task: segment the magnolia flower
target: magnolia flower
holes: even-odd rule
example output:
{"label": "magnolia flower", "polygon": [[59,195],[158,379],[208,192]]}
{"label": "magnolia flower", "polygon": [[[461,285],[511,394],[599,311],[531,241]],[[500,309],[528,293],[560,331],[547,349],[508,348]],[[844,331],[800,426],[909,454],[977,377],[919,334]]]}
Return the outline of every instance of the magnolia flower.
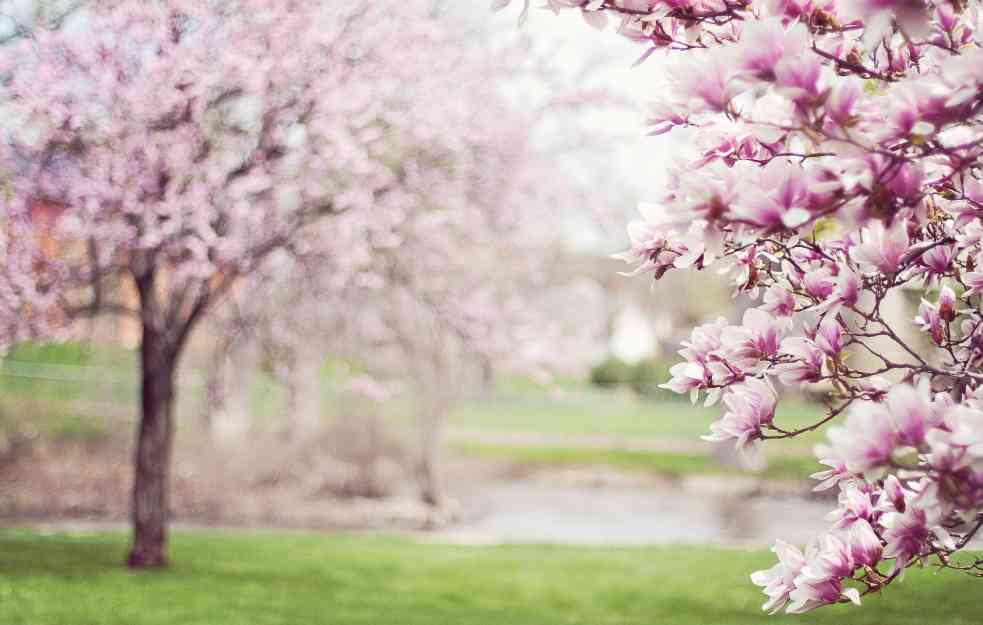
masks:
{"label": "magnolia flower", "polygon": [[842,480],[849,476],[845,464],[841,459],[833,457],[833,451],[828,445],[817,445],[814,451],[816,456],[820,458],[819,463],[830,468],[811,474],[810,477],[821,482],[811,490],[818,492],[827,490],[838,484]]}
{"label": "magnolia flower", "polygon": [[909,239],[907,231],[907,223],[903,220],[899,220],[890,228],[886,228],[880,221],[876,221],[862,231],[860,244],[852,248],[851,253],[853,260],[869,270],[876,270],[886,274],[894,274],[898,269],[902,259],[909,248]]}
{"label": "magnolia flower", "polygon": [[898,443],[902,445],[917,447],[924,439],[928,420],[931,412],[928,384],[921,384],[916,388],[906,384],[901,384],[893,387],[886,396],[884,403]]}
{"label": "magnolia flower", "polygon": [[949,286],[943,286],[940,291],[939,297],[937,301],[937,307],[940,318],[948,322],[954,321],[957,314],[956,307],[956,297],[954,292]]}
{"label": "magnolia flower", "polygon": [[890,417],[884,405],[866,401],[854,403],[844,425],[831,427],[828,432],[828,438],[835,453],[842,459],[849,472],[858,475],[873,471],[882,467],[888,462],[895,447],[895,436]]}
{"label": "magnolia flower", "polygon": [[883,554],[885,558],[894,558],[895,562],[892,568],[892,574],[896,572],[902,576],[906,565],[912,559],[921,555],[933,538],[946,548],[955,549],[954,541],[947,531],[939,524],[940,517],[938,509],[934,507],[924,507],[917,505],[917,500],[908,504],[903,512],[888,513],[882,516],[881,523],[884,527],[883,537],[887,542]]}
{"label": "magnolia flower", "polygon": [[782,333],[782,325],[766,311],[760,309],[753,308],[746,310],[741,326],[731,326],[723,330],[721,337],[724,351],[727,355],[727,359],[733,361],[745,369],[751,369],[762,359],[772,357],[777,354]]}
{"label": "magnolia flower", "polygon": [[788,602],[790,593],[795,589],[795,580],[799,575],[805,563],[805,557],[797,547],[777,539],[772,551],[776,554],[778,561],[772,568],[751,573],[751,582],[764,588],[763,592],[770,598],[762,607],[764,611],[774,614],[783,608]]}
{"label": "magnolia flower", "polygon": [[880,539],[875,532],[870,522],[864,519],[858,519],[850,525],[846,535],[846,541],[850,549],[854,564],[858,566],[875,566],[881,559],[883,552],[883,547]]}
{"label": "magnolia flower", "polygon": [[878,510],[885,512],[903,512],[906,508],[906,501],[907,493],[896,476],[892,474],[885,478],[880,498],[877,506]]}
{"label": "magnolia flower", "polygon": [[653,271],[658,278],[669,268],[673,266],[677,254],[669,246],[665,233],[661,229],[645,220],[635,220],[630,222],[627,228],[630,244],[629,250],[613,255],[612,258],[632,264],[637,264],[636,268],[627,275],[634,275],[644,272]]}
{"label": "magnolia flower", "polygon": [[683,342],[683,348],[679,352],[687,361],[706,362],[710,354],[722,347],[721,337],[724,330],[729,325],[724,317],[719,317],[716,321],[698,326],[691,332],[690,340]]}
{"label": "magnolia flower", "polygon": [[960,406],[948,411],[947,420],[952,430],[951,441],[952,443],[963,447],[978,460],[983,458],[983,410],[966,406]]}
{"label": "magnolia flower", "polygon": [[731,99],[741,91],[741,87],[737,80],[738,71],[728,59],[728,51],[716,49],[701,55],[688,56],[666,69],[669,82],[666,92],[680,95],[690,100],[697,106],[717,112],[725,110]]}
{"label": "magnolia flower", "polygon": [[827,269],[821,268],[807,272],[803,279],[803,286],[808,294],[820,301],[824,301],[831,296],[834,290],[834,282],[832,277]]}
{"label": "magnolia flower", "polygon": [[847,529],[857,520],[871,521],[875,507],[871,499],[870,493],[860,490],[854,481],[844,486],[841,482],[841,491],[838,497],[839,506],[826,516],[826,520],[834,522],[833,529]]}
{"label": "magnolia flower", "polygon": [[914,319],[915,323],[919,326],[922,331],[928,332],[936,344],[941,344],[944,337],[944,332],[942,319],[937,308],[933,304],[922,298],[918,311],[918,315]]}
{"label": "magnolia flower", "polygon": [[[976,271],[964,273],[963,280],[969,288],[963,295],[964,298],[968,298],[982,291],[983,291],[983,272],[974,272]],[[978,262],[976,266],[980,266]]]}
{"label": "magnolia flower", "polygon": [[833,315],[828,315],[820,324],[817,329],[814,342],[827,356],[834,357],[839,354],[843,347],[843,333],[842,328],[838,320]]}
{"label": "magnolia flower", "polygon": [[862,90],[862,83],[859,78],[851,76],[839,81],[831,90],[824,107],[826,114],[840,126],[849,126],[853,119],[854,108]]}
{"label": "magnolia flower", "polygon": [[706,441],[716,442],[734,439],[737,449],[745,449],[751,446],[756,440],[761,438],[761,427],[773,421],[778,399],[777,395],[769,382],[756,378],[750,378],[741,384],[733,387],[724,395],[723,400],[726,410],[721,419],[711,424],[711,433],[702,437]]}
{"label": "magnolia flower", "polygon": [[778,17],[749,21],[745,27],[739,44],[738,59],[740,66],[762,80],[774,80],[777,66],[782,60],[798,61],[801,54],[807,50],[809,41],[808,32],[804,24],[798,23],[786,29]]}
{"label": "magnolia flower", "polygon": [[931,248],[920,255],[918,259],[919,263],[923,268],[929,279],[936,279],[947,274],[951,269],[956,251],[955,247],[950,245],[939,245]]}
{"label": "magnolia flower", "polygon": [[761,309],[778,316],[784,317],[794,314],[796,306],[795,297],[793,293],[777,285],[771,285],[765,292],[763,298],[763,305]]}
{"label": "magnolia flower", "polygon": [[687,362],[683,362],[672,366],[669,372],[672,378],[667,382],[659,386],[676,393],[683,394],[692,392],[705,387],[709,384],[709,375],[705,367],[699,363]]}
{"label": "magnolia flower", "polygon": [[789,356],[791,360],[776,365],[773,369],[783,384],[792,384],[818,381],[822,376],[822,369],[824,358],[822,350],[811,340],[801,337],[790,337],[783,341],[781,347],[782,354]]}
{"label": "magnolia flower", "polygon": [[859,592],[853,588],[843,589],[842,580],[850,576],[855,568],[850,547],[833,534],[827,534],[811,544],[805,554],[806,564],[794,581],[795,588],[789,594],[789,604],[785,612],[792,614],[804,613],[821,606],[837,602],[842,598],[846,598],[859,605],[860,601]]}

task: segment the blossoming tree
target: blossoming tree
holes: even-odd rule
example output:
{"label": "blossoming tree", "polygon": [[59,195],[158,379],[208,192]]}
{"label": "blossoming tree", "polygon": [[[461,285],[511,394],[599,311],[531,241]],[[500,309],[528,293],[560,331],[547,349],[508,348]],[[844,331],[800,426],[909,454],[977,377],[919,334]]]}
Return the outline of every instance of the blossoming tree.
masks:
{"label": "blossoming tree", "polygon": [[408,175],[391,157],[393,137],[421,147],[441,136],[441,124],[421,123],[410,107],[416,94],[428,93],[429,78],[447,69],[444,53],[448,40],[422,1],[383,7],[367,2],[346,3],[245,0],[222,2],[90,2],[53,26],[44,22],[22,25],[20,36],[0,47],[4,118],[0,162],[4,232],[0,246],[0,319],[4,341],[56,333],[76,315],[99,311],[133,315],[141,322],[141,409],[132,504],[134,540],[128,563],[136,568],[164,565],[175,370],[189,334],[210,308],[276,250],[298,251],[332,243],[331,230],[311,227],[326,221],[372,219],[370,210],[380,198],[399,195]]}
{"label": "blossoming tree", "polygon": [[[705,438],[746,448],[765,440],[791,438],[828,425],[829,444],[822,446],[818,490],[839,487],[839,505],[831,514],[832,528],[803,551],[779,540],[775,567],[751,575],[768,597],[764,610],[796,613],[838,602],[852,602],[901,578],[909,566],[925,563],[981,575],[983,560],[960,554],[983,525],[983,317],[980,308],[983,285],[983,169],[983,56],[979,2],[867,0],[547,0],[548,9],[578,11],[598,29],[614,21],[619,32],[647,47],[640,61],[659,51],[669,51],[661,100],[654,104],[653,134],[691,126],[706,149],[680,168],[668,193],[655,203],[641,204],[642,219],[629,225],[631,248],[622,258],[658,278],[670,270],[718,269],[732,276],[738,290],[755,302],[737,326],[721,320],[695,328],[666,388],[723,403],[723,414]],[[776,383],[826,388],[826,415],[807,427],[791,427],[781,421]],[[923,295],[917,317],[899,322],[887,314],[885,302],[906,290]],[[925,339],[914,342],[904,325],[920,328]]]}
{"label": "blossoming tree", "polygon": [[[332,245],[319,245],[301,254],[282,254],[245,280],[246,287],[233,294],[210,320],[228,336],[245,335],[240,355],[258,342],[287,391],[287,419],[277,425],[296,442],[308,439],[322,426],[320,374],[325,355],[350,358],[376,380],[376,388],[401,386],[413,407],[419,441],[414,454],[422,501],[437,506],[444,500],[437,467],[441,431],[452,403],[475,384],[477,364],[488,360],[502,367],[529,369],[538,364],[524,353],[531,336],[544,330],[546,313],[536,304],[544,286],[542,276],[556,233],[543,229],[542,175],[548,161],[533,149],[529,135],[536,116],[503,96],[503,69],[516,67],[501,60],[512,57],[531,65],[529,72],[541,70],[525,50],[507,41],[492,64],[481,48],[463,44],[455,53],[456,61],[433,80],[435,97],[417,94],[413,108],[419,127],[441,127],[441,133],[422,148],[419,141],[405,141],[394,132],[391,140],[407,148],[390,154],[406,173],[398,193],[388,193],[376,200],[370,221],[353,212],[313,227]],[[210,371],[217,384],[229,374],[227,363]],[[246,429],[241,413],[233,431]],[[212,407],[222,419],[220,402]]]}

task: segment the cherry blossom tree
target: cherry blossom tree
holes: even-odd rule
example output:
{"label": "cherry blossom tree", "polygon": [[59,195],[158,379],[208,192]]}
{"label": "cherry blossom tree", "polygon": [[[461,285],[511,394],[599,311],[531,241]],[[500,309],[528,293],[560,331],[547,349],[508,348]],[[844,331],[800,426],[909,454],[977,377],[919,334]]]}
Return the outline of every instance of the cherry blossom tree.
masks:
{"label": "cherry blossom tree", "polygon": [[[402,141],[394,135],[391,142],[407,147],[390,155],[406,175],[398,193],[388,193],[376,200],[371,221],[352,213],[314,227],[333,242],[298,254],[278,254],[276,262],[251,275],[212,319],[228,337],[243,332],[262,345],[287,393],[286,419],[279,425],[287,439],[304,440],[321,426],[319,369],[327,355],[350,358],[375,381],[375,387],[402,391],[414,413],[418,441],[413,456],[423,502],[438,507],[444,500],[437,469],[442,430],[450,408],[481,379],[481,366],[490,362],[502,370],[536,369],[541,356],[529,352],[534,338],[545,339],[551,324],[540,300],[557,230],[543,227],[553,216],[545,197],[565,204],[565,184],[543,182],[555,163],[529,138],[539,116],[506,98],[505,79],[513,79],[517,65],[534,74],[543,69],[516,41],[504,41],[491,63],[485,50],[462,39],[452,68],[433,80],[438,100],[416,95],[422,127],[441,126],[440,141]],[[216,384],[229,375],[225,367],[215,367]]]}
{"label": "cherry blossom tree", "polygon": [[[670,190],[657,201],[640,205],[642,219],[629,225],[631,248],[621,257],[657,279],[669,271],[712,269],[726,273],[754,303],[738,325],[719,320],[694,329],[666,388],[724,405],[706,440],[731,441],[744,450],[765,440],[792,438],[827,426],[828,444],[820,447],[819,490],[839,488],[839,505],[831,514],[832,528],[804,551],[779,540],[774,549],[779,563],[751,577],[767,594],[766,611],[804,612],[830,603],[853,602],[902,578],[908,566],[928,564],[981,576],[983,560],[961,553],[983,525],[983,317],[981,313],[983,206],[980,159],[983,154],[983,56],[979,2],[838,0],[546,0],[548,9],[577,11],[597,29],[613,23],[619,33],[645,46],[639,62],[665,50],[664,79],[649,122],[655,135],[690,127],[702,149],[697,157],[678,164]],[[783,424],[777,384],[825,389],[826,415],[806,428]],[[899,321],[887,314],[888,303],[906,291],[923,296],[916,317]],[[912,341],[909,328],[917,328],[924,338]]]}
{"label": "cherry blossom tree", "polygon": [[189,335],[204,315],[276,250],[297,254],[334,243],[335,230],[372,219],[378,201],[394,205],[414,173],[392,153],[452,141],[426,109],[437,99],[432,78],[450,70],[455,57],[444,54],[453,38],[432,19],[429,3],[412,1],[395,4],[241,0],[217,2],[94,1],[54,23],[21,24],[19,35],[0,48],[4,119],[0,161],[4,231],[0,248],[0,307],[3,341],[58,334],[78,315],[102,311],[135,316],[141,323],[141,415],[136,449],[132,509],[134,540],[128,563],[136,568],[165,565],[168,475],[174,426],[172,412],[176,366]]}

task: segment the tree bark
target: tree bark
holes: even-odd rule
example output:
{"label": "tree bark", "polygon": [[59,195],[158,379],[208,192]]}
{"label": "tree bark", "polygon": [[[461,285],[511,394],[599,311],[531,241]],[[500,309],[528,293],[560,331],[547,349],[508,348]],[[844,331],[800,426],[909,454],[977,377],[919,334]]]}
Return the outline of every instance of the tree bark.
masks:
{"label": "tree bark", "polygon": [[440,445],[440,436],[443,419],[437,411],[425,413],[420,421],[421,434],[421,453],[419,469],[420,495],[421,500],[424,504],[435,507],[441,505],[443,501],[443,492],[438,469]]}
{"label": "tree bark", "polygon": [[161,333],[144,324],[141,346],[141,417],[137,439],[135,459],[135,477],[133,486],[131,515],[133,527],[133,544],[127,562],[128,566],[135,568],[155,568],[166,566],[166,543],[167,537],[169,474],[173,436],[172,414],[177,351]]}

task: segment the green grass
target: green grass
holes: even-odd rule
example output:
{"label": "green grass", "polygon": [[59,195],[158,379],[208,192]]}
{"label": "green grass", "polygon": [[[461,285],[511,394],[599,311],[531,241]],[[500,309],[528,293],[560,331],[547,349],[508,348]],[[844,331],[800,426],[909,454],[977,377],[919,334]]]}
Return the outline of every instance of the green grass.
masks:
{"label": "green grass", "polygon": [[[603,465],[626,471],[638,471],[655,473],[675,478],[695,474],[730,474],[741,473],[740,469],[721,465],[713,456],[703,454],[609,448],[587,448],[503,445],[465,442],[456,442],[451,445],[454,450],[467,455],[506,459],[521,464],[533,466],[582,466]],[[812,456],[783,456],[769,458],[767,467],[757,475],[772,479],[804,479],[822,468]]]}
{"label": "green grass", "polygon": [[[462,401],[450,416],[450,424],[463,429],[496,434],[529,433],[556,435],[557,440],[546,448],[507,447],[475,444],[463,447],[461,451],[488,456],[504,456],[528,463],[563,465],[580,464],[606,464],[618,468],[648,470],[668,474],[723,472],[711,457],[697,453],[673,454],[579,448],[561,438],[566,435],[599,435],[623,438],[694,442],[720,414],[720,407],[691,406],[686,400],[642,399],[630,392],[605,391],[565,378],[546,388],[525,377],[505,377],[494,393]],[[137,413],[137,377],[135,353],[110,346],[91,346],[78,344],[42,345],[27,343],[16,346],[10,357],[0,363],[0,432],[0,434],[34,432],[46,438],[87,440],[105,437],[121,428],[120,414],[128,425]],[[769,444],[766,448],[782,455],[772,461],[765,477],[805,476],[815,468],[809,448],[825,435],[817,431],[793,441]],[[270,375],[260,372],[253,376],[248,400],[255,423],[263,425],[282,417],[286,406],[285,389]],[[327,421],[340,412],[363,409],[341,391],[345,377],[357,369],[350,364],[328,358],[323,371],[322,400]],[[816,406],[792,399],[783,403],[775,421],[788,429],[815,422],[821,414]],[[204,409],[204,388],[185,383],[179,391],[178,414],[183,423],[192,422]],[[383,406],[383,413],[395,423],[412,427],[412,406],[406,397],[398,397]],[[73,365],[92,365],[98,369],[79,371]],[[97,380],[71,379],[80,376],[97,376]],[[33,372],[32,366],[49,367]]]}
{"label": "green grass", "polygon": [[[709,407],[692,406],[686,401],[647,401],[626,393],[618,393],[584,388],[580,391],[552,394],[546,391],[511,394],[504,397],[487,397],[464,402],[451,414],[451,422],[458,425],[487,430],[553,433],[596,433],[617,436],[637,436],[653,438],[693,438],[706,433],[711,422],[720,417],[720,406]],[[797,400],[788,400],[780,406],[775,422],[797,428],[819,420],[821,408]]]}
{"label": "green grass", "polygon": [[911,571],[902,585],[893,586],[883,597],[865,598],[865,607],[835,606],[802,617],[766,616],[758,610],[763,597],[748,581],[748,572],[771,564],[771,554],[707,548],[610,548],[527,546],[472,547],[414,543],[406,539],[357,536],[179,534],[174,538],[172,567],[164,572],[138,573],[123,570],[124,536],[115,534],[41,536],[25,532],[0,531],[0,621],[6,625],[645,625],[745,625],[749,624],[856,625],[966,625],[980,623],[979,580],[948,572]]}

